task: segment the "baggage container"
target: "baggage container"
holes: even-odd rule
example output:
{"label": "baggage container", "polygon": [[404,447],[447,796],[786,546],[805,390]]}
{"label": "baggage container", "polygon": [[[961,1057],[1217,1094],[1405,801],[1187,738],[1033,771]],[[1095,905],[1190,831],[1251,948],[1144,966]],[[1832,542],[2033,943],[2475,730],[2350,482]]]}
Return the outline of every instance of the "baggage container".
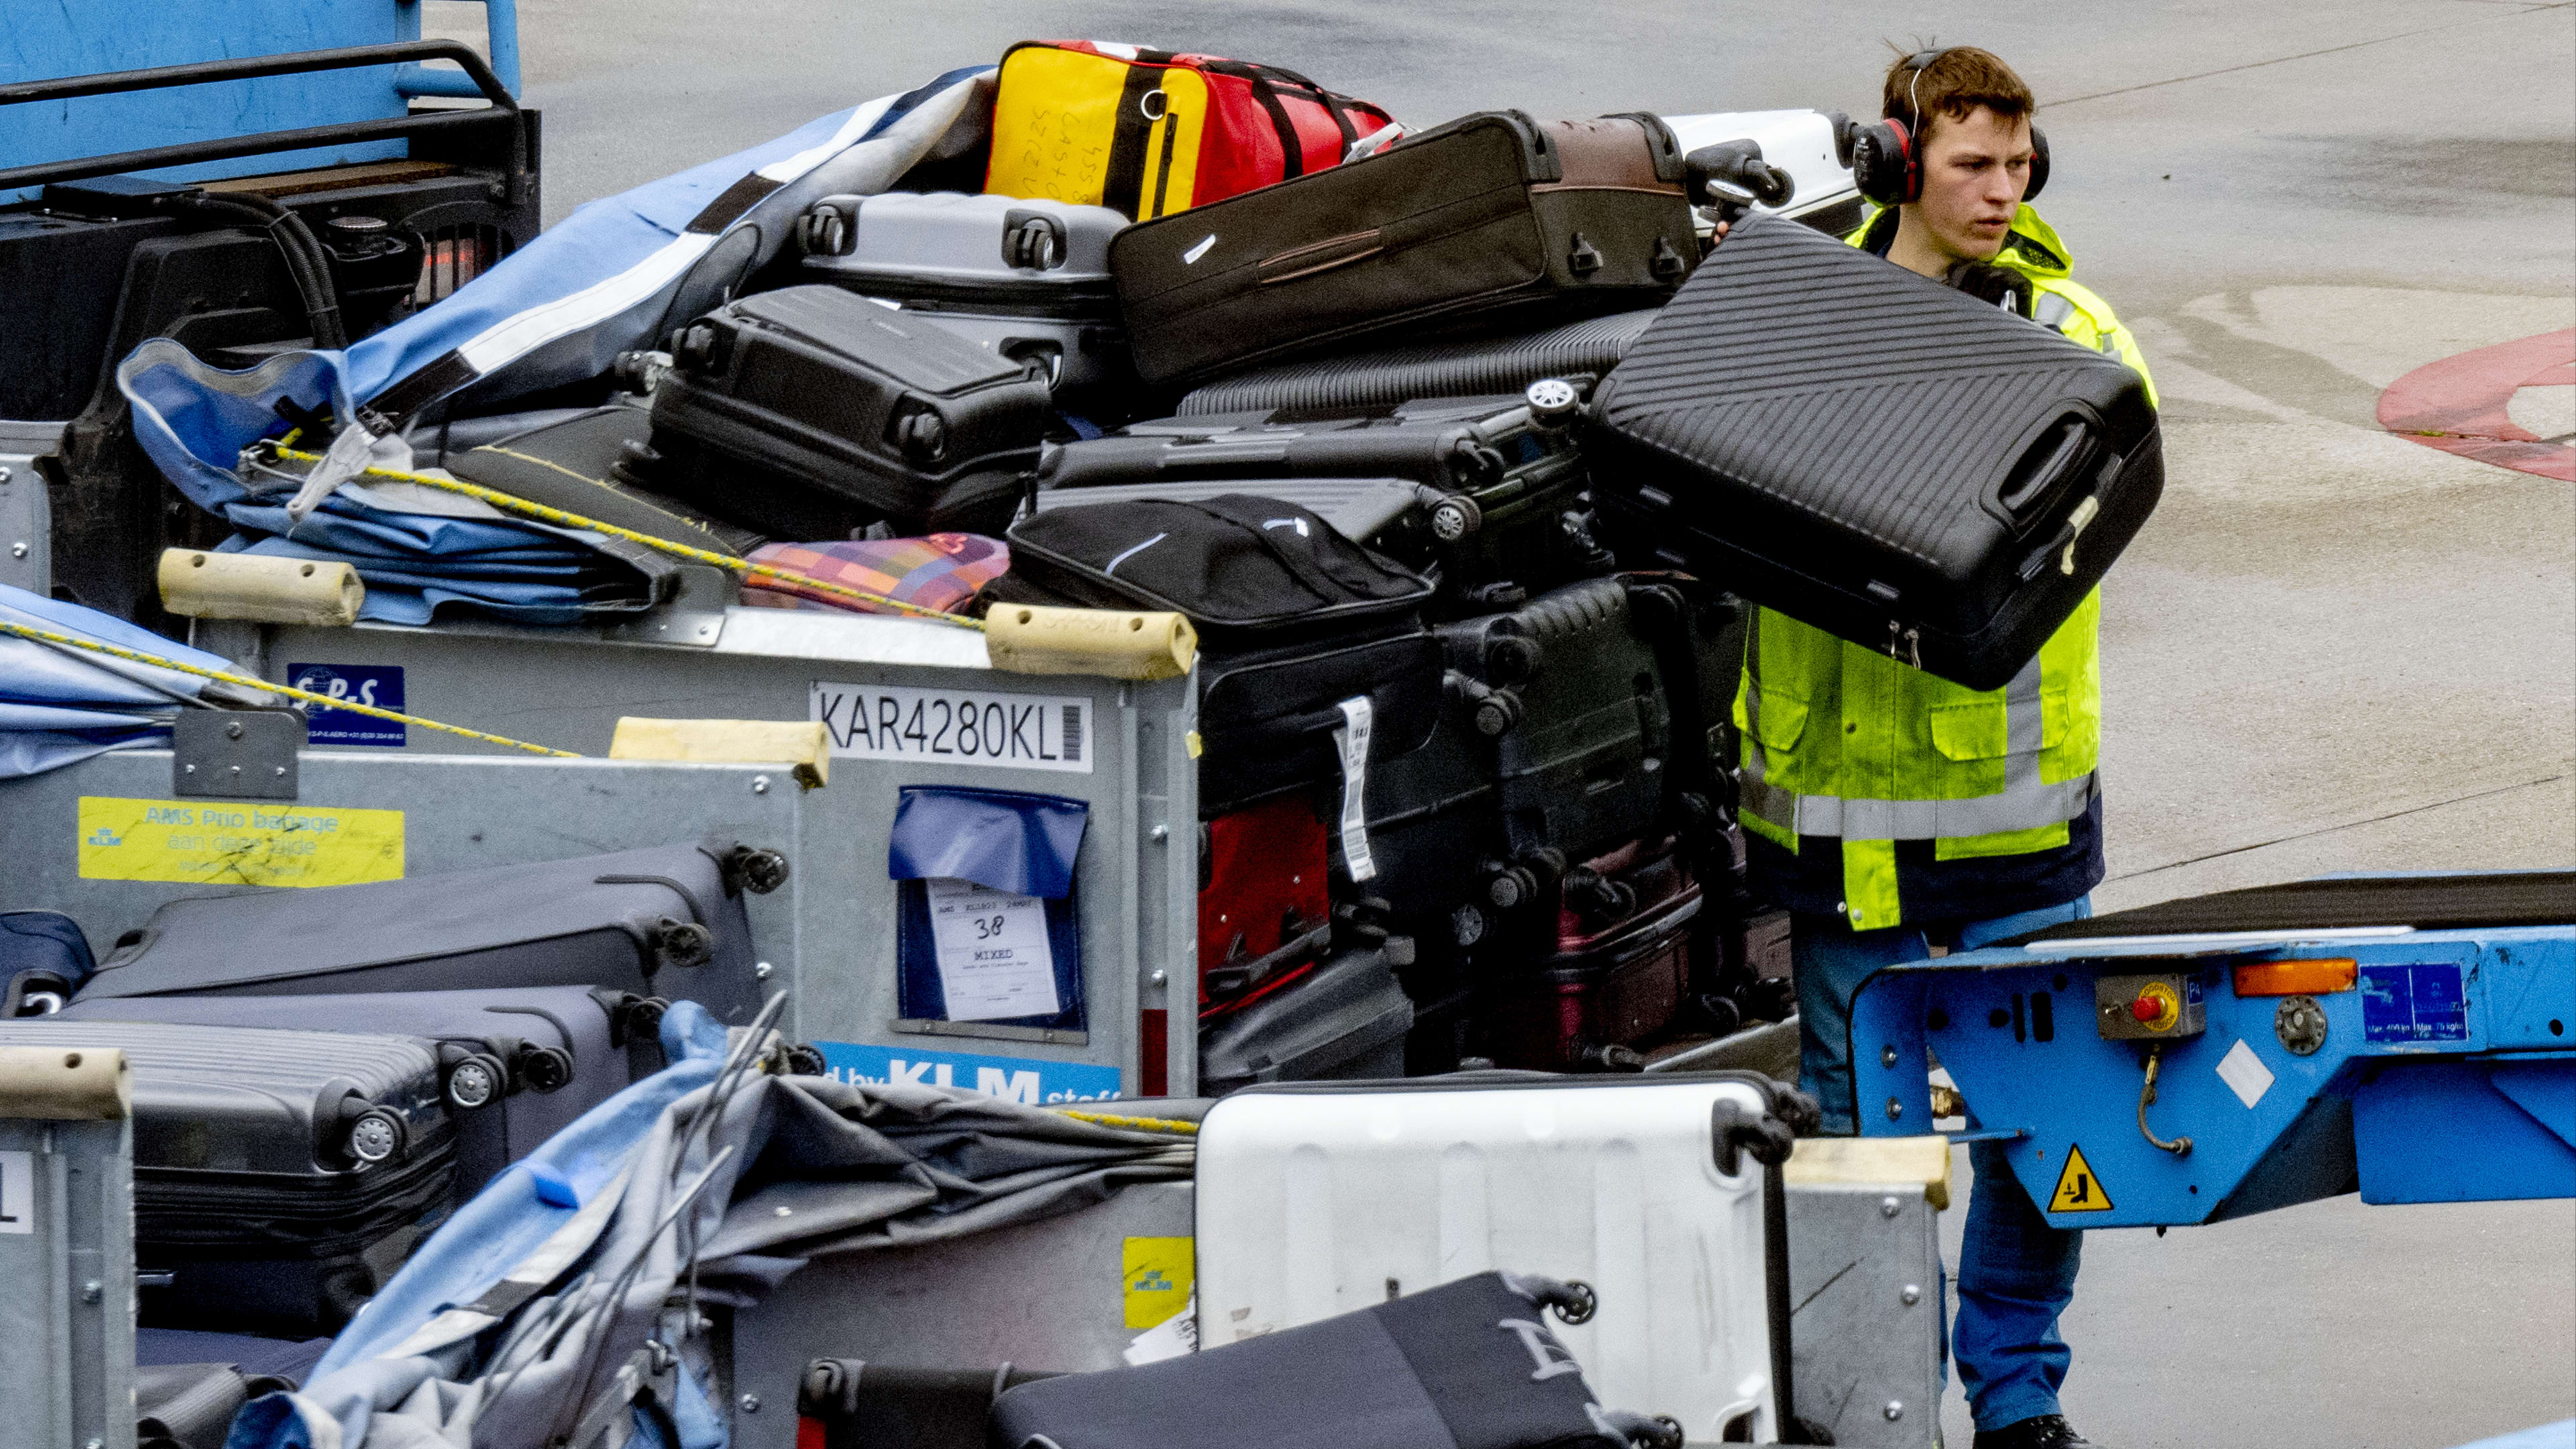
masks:
{"label": "baggage container", "polygon": [[1501,1067],[1556,1071],[1636,1070],[1644,1062],[1634,1049],[1668,1026],[1689,997],[1694,969],[1691,949],[1703,903],[1702,891],[1671,842],[1639,842],[1569,870],[1560,884],[1555,950],[1528,966],[1506,965],[1481,976],[1488,1055]]}
{"label": "baggage container", "polygon": [[443,1101],[437,1060],[426,1043],[404,1037],[153,1023],[49,1020],[0,1021],[0,1045],[124,1050],[134,1080],[135,1238],[141,1321],[151,1326],[306,1335],[336,1331],[459,1200],[455,1129]]}
{"label": "baggage container", "polygon": [[1232,372],[1187,393],[1174,408],[1179,417],[1267,410],[1280,417],[1329,417],[1384,410],[1425,399],[1514,394],[1543,379],[1562,379],[1588,388],[1611,370],[1654,318],[1658,310],[1649,308],[1584,318],[1543,328],[1346,352]]}
{"label": "baggage container", "polygon": [[900,305],[1004,359],[1038,366],[1061,403],[1119,403],[1104,394],[1135,386],[1107,259],[1108,243],[1128,219],[1110,208],[991,194],[886,192],[870,196],[828,196],[809,209],[798,233],[804,249],[802,277]]}
{"label": "baggage container", "polygon": [[836,287],[810,284],[744,296],[683,329],[674,345],[672,369],[654,389],[655,449],[665,455],[649,480],[698,507],[776,538],[811,542],[846,537],[868,524],[885,520],[900,532],[1000,532],[1019,498],[1018,472],[1033,464],[1050,403],[1047,381],[1034,366],[981,349],[957,334]]}
{"label": "baggage container", "polygon": [[1786,220],[1750,215],[1593,394],[1586,445],[1603,481],[1596,493],[1633,560],[1686,568],[1774,609],[1977,690],[2005,686],[2091,591],[2152,510],[2163,485],[2160,435],[2142,378],[2124,364],[2040,326]]}
{"label": "baggage container", "polygon": [[762,996],[742,893],[773,887],[787,875],[784,859],[773,851],[717,840],[383,882],[169,901],[121,939],[78,999],[206,995],[277,996],[569,985],[696,1000],[725,1022],[748,1023]]}
{"label": "baggage container", "polygon": [[1767,1254],[1786,1252],[1764,1229],[1764,1170],[1730,1145],[1736,1127],[1776,1116],[1780,1088],[1748,1072],[1691,1077],[1571,1078],[1495,1072],[1409,1082],[1253,1087],[1217,1102],[1198,1134],[1198,1300],[1207,1343],[1276,1342],[1286,1331],[1393,1298],[1399,1306],[1435,1285],[1499,1269],[1580,1281],[1597,1290],[1598,1313],[1557,1331],[1607,1403],[1638,1406],[1676,1417],[1691,1442],[1775,1441]]}
{"label": "baggage container", "polygon": [[1512,111],[1475,114],[1405,140],[1364,160],[1121,232],[1110,252],[1139,374],[1152,383],[1174,383],[1355,339],[1518,312],[1537,320],[1660,305],[1699,261],[1692,212],[1684,193],[1683,154],[1662,121],[1643,115],[1542,123]]}
{"label": "baggage container", "polygon": [[1645,1415],[1611,1413],[1595,1400],[1579,1358],[1551,1330],[1545,1312],[1570,1325],[1590,1319],[1599,1300],[1590,1288],[1503,1272],[1485,1272],[1366,1304],[1335,1318],[1252,1333],[1242,1330],[1195,1353],[1133,1368],[1043,1380],[1010,1389],[994,1403],[992,1445],[1021,1449],[1371,1449],[1437,1444],[1464,1449],[1680,1449],[1681,1434]]}
{"label": "baggage container", "polygon": [[1286,68],[1114,43],[1073,40],[1031,40],[1011,46],[999,67],[986,191],[1106,205],[1134,218],[1160,217],[1337,165],[1357,141],[1385,132],[1394,123],[1376,106],[1332,92]]}
{"label": "baggage container", "polygon": [[320,996],[147,996],[77,1001],[56,1015],[63,1021],[125,1021],[401,1035],[424,1041],[438,1060],[441,1090],[456,1126],[460,1196],[469,1196],[506,1166],[526,1156],[589,1109],[661,1065],[657,1033],[662,999],[576,986]]}
{"label": "baggage container", "polygon": [[1405,1040],[1414,1023],[1414,1007],[1393,972],[1393,957],[1411,958],[1411,940],[1398,937],[1375,946],[1339,952],[1273,991],[1215,1018],[1201,1021],[1200,1092],[1213,1097],[1259,1082],[1400,1078],[1405,1072]]}

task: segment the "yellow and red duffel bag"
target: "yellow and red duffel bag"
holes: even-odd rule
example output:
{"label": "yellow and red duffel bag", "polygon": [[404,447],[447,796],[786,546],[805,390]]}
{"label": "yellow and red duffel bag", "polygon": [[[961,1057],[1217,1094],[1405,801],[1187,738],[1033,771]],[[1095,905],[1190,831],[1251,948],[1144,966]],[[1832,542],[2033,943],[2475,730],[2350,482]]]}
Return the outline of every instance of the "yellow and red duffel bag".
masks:
{"label": "yellow and red duffel bag", "polygon": [[1005,53],[1000,69],[986,190],[998,194],[1109,206],[1139,220],[1167,215],[1338,164],[1355,141],[1382,133],[1395,124],[1383,109],[1327,90],[1290,70],[1216,57],[1089,41],[1023,41]]}

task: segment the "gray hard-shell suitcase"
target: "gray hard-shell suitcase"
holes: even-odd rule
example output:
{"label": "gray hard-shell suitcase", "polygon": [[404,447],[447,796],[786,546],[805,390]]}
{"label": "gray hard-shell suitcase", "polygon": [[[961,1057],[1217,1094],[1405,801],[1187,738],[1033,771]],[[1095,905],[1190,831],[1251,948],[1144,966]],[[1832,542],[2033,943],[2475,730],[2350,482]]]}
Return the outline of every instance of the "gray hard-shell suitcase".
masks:
{"label": "gray hard-shell suitcase", "polygon": [[414,1038],[236,1027],[42,1018],[0,1022],[0,1045],[65,1051],[124,1050],[132,1074],[136,1249],[141,1321],[152,1326],[300,1334],[335,1331],[390,1276],[413,1247],[459,1200],[455,1132],[431,1046]]}
{"label": "gray hard-shell suitcase", "polygon": [[1976,690],[2004,687],[2090,593],[2158,501],[2164,477],[2159,429],[2143,378],[2119,359],[1786,219],[1746,215],[1593,394],[1585,443],[1599,468],[1596,494],[1630,558],[1690,570],[1758,603]]}
{"label": "gray hard-shell suitcase", "polygon": [[697,1001],[727,1024],[747,1023],[762,999],[743,892],[762,893],[785,881],[788,866],[779,853],[723,839],[546,862],[493,867],[397,881],[171,901],[123,938],[77,999],[184,994],[290,995],[575,985]]}
{"label": "gray hard-shell suitcase", "polygon": [[873,298],[894,301],[1000,357],[1041,367],[1058,399],[1069,401],[1134,384],[1108,259],[1109,242],[1129,221],[1111,208],[988,194],[884,192],[870,196],[834,195],[816,202],[799,224],[803,280],[828,283]]}
{"label": "gray hard-shell suitcase", "polygon": [[1335,344],[1517,314],[1534,326],[1548,320],[1660,305],[1688,275],[1700,256],[1678,143],[1661,120],[1642,114],[1550,123],[1509,111],[1475,114],[1405,139],[1373,156],[1128,228],[1112,243],[1111,256],[1138,371],[1148,382],[1180,382]]}
{"label": "gray hard-shell suitcase", "polygon": [[479,990],[303,996],[161,996],[84,999],[62,1010],[56,1020],[131,1021],[401,1035],[425,1041],[438,1060],[441,1090],[457,1126],[461,1194],[469,1195],[589,1110],[661,1064],[656,1031],[664,1001],[580,985]]}

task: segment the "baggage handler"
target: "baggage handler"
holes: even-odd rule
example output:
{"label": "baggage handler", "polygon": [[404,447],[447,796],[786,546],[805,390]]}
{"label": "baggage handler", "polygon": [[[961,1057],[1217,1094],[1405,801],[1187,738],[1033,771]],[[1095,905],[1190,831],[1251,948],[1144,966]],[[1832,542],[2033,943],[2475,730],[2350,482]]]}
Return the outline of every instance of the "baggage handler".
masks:
{"label": "baggage handler", "polygon": [[[1792,913],[1791,947],[1801,1018],[1801,1078],[1823,1104],[1827,1133],[1856,1132],[1847,1028],[1853,993],[1876,969],[2090,915],[2089,891],[2103,877],[2102,806],[2095,780],[2101,714],[2096,590],[2006,689],[1973,691],[1765,609],[1757,615],[1733,715],[1744,736],[1742,810],[1756,886]],[[2068,248],[2024,200],[2047,164],[2029,89],[2000,59],[1982,49],[1955,47],[1904,56],[1884,76],[1882,141],[1896,140],[1899,185],[1877,184],[1882,206],[1848,240],[1899,265],[1989,298],[2012,292],[2016,311],[2146,373],[2135,342],[2099,297],[2070,281]],[[2079,1449],[2090,1444],[2062,1418],[2057,1393],[2071,1358],[2057,1325],[2077,1277],[2082,1233],[2051,1229],[2014,1178],[1998,1142],[1971,1147],[1976,1179],[1959,1267],[1955,1354],[1977,1426],[1975,1449]]]}

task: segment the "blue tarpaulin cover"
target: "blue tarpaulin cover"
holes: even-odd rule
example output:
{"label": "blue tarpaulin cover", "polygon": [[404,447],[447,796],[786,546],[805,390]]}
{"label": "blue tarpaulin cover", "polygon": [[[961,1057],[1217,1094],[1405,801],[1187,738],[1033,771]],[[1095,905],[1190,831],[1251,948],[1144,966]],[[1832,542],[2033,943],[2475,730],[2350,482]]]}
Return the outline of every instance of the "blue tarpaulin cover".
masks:
{"label": "blue tarpaulin cover", "polygon": [[903,786],[889,848],[888,878],[899,880],[953,878],[1020,895],[1062,899],[1071,894],[1077,853],[1087,825],[1087,805],[1082,801],[1039,793],[957,787]]}
{"label": "blue tarpaulin cover", "polygon": [[[157,744],[168,738],[170,715],[187,701],[199,701],[208,682],[196,676],[0,633],[0,780],[43,773],[112,749]],[[0,584],[0,619],[58,634],[112,644],[209,669],[233,670],[229,660],[176,643],[110,615]]]}

